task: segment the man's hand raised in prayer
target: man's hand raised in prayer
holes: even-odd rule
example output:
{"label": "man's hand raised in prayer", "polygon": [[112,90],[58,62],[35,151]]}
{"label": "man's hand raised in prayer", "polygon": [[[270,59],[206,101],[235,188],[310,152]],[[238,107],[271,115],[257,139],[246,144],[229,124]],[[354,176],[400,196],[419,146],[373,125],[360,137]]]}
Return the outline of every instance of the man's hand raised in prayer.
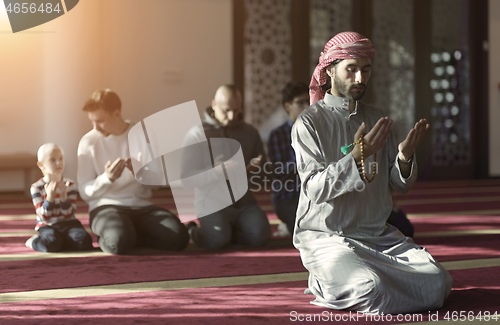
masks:
{"label": "man's hand raised in prayer", "polygon": [[256,173],[259,169],[260,171],[260,166],[262,162],[262,155],[261,153],[258,157],[252,158],[250,162],[246,167],[247,172],[254,173]]}
{"label": "man's hand raised in prayer", "polygon": [[105,165],[105,173],[108,178],[113,182],[120,177],[123,171],[126,166],[126,160],[122,158],[117,158],[112,164],[110,160]]}
{"label": "man's hand raised in prayer", "polygon": [[[357,131],[354,138],[354,142],[358,141],[361,136],[365,134],[363,142],[363,149],[364,159],[365,159],[374,154],[382,148],[390,134],[392,129],[392,120],[387,117],[384,117],[379,119],[372,129],[366,134],[366,125],[364,121]],[[352,156],[358,164],[361,160],[361,149],[360,144],[357,144],[352,151]]]}
{"label": "man's hand raised in prayer", "polygon": [[[127,167],[132,174],[132,175],[136,176],[135,175],[133,168],[132,161],[130,157],[129,157],[125,159],[125,167]],[[140,152],[139,155],[141,154]]]}
{"label": "man's hand raised in prayer", "polygon": [[426,132],[430,125],[428,124],[426,119],[422,119],[416,123],[414,127],[409,132],[405,140],[398,145],[398,151],[399,149],[398,156],[399,160],[404,162],[409,160],[412,158],[416,148],[423,140]]}

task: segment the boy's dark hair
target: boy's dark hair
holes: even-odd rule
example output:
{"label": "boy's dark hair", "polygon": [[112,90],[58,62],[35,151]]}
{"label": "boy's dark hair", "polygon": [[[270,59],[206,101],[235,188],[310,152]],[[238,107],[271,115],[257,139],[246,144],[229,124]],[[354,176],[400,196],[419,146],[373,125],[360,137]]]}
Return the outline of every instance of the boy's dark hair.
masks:
{"label": "boy's dark hair", "polygon": [[84,107],[81,109],[86,112],[92,112],[97,110],[101,108],[105,110],[106,112],[111,113],[117,109],[121,110],[121,101],[117,94],[109,89],[101,89],[103,90],[98,90],[93,93],[90,98],[86,101]]}
{"label": "boy's dark hair", "polygon": [[287,102],[291,101],[296,97],[302,94],[307,93],[309,92],[309,88],[307,84],[301,81],[291,81],[293,82],[288,82],[282,90],[282,103],[283,105]]}

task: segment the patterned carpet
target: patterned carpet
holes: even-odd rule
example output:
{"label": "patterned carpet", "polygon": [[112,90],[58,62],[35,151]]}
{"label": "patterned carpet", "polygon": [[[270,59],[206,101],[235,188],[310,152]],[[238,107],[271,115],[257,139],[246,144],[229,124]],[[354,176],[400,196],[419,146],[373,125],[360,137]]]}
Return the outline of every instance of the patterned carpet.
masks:
{"label": "patterned carpet", "polygon": [[[99,250],[94,236],[95,251],[82,253],[37,253],[25,247],[24,243],[34,232],[34,212],[29,198],[20,193],[0,193],[0,269],[2,273],[0,284],[0,324],[280,324],[321,324],[328,323],[351,324],[446,324],[461,323],[480,324],[500,321],[490,315],[500,314],[500,180],[480,180],[482,181],[420,182],[408,195],[395,195],[396,202],[408,214],[415,228],[414,240],[426,249],[449,270],[454,279],[453,292],[441,310],[405,315],[389,315],[377,318],[321,308],[310,304],[311,296],[302,294],[307,282],[307,273],[301,263],[298,252],[291,244],[291,237],[273,238],[262,248],[234,247],[216,252],[200,249],[191,244],[184,252],[169,253],[149,250],[137,250],[133,255],[121,256],[106,255]],[[268,193],[257,193],[259,204],[267,212],[274,229],[279,221],[273,213]],[[155,191],[154,202],[171,210],[175,208],[169,190]],[[80,201],[78,205],[78,218],[88,227],[87,207]]]}

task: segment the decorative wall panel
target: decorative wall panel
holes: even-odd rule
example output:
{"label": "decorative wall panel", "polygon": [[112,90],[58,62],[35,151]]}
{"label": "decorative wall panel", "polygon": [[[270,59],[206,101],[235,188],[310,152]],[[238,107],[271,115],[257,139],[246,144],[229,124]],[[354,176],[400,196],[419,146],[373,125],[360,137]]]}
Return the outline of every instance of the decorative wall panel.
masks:
{"label": "decorative wall panel", "polygon": [[281,103],[281,89],[292,77],[292,37],[290,20],[291,0],[245,0],[246,20],[244,30],[245,39],[244,48],[245,65],[244,74],[245,120],[258,127]]}
{"label": "decorative wall panel", "polygon": [[328,40],[336,34],[340,32],[351,30],[352,2],[351,0],[310,0],[310,55],[310,76],[318,62],[319,56]]}
{"label": "decorative wall panel", "polygon": [[441,166],[461,165],[470,163],[470,125],[469,74],[469,64],[467,46],[467,28],[466,17],[461,16],[461,1],[447,0],[433,0],[432,5],[432,53],[430,58],[433,69],[429,86],[431,87],[433,96],[433,106],[431,110],[432,118],[432,135],[434,145],[432,155],[434,165]]}
{"label": "decorative wall panel", "polygon": [[374,102],[375,106],[382,108],[394,121],[393,131],[397,140],[402,141],[414,124],[415,104],[414,65],[415,59],[413,32],[413,1],[385,0],[378,0],[373,2],[373,35],[371,39],[375,46],[376,53],[373,65],[371,80],[368,85],[373,88]]}

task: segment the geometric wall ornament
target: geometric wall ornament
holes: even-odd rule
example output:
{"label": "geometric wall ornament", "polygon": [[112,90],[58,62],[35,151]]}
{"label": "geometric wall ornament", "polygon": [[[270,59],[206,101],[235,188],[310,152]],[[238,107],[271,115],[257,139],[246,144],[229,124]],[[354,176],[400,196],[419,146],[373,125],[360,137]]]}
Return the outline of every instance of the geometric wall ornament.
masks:
{"label": "geometric wall ornament", "polygon": [[413,1],[373,1],[373,27],[371,39],[375,46],[376,54],[372,64],[372,75],[368,87],[372,87],[374,100],[371,104],[381,108],[394,121],[393,132],[398,142],[403,141],[406,136],[415,123],[415,57],[413,23]]}
{"label": "geometric wall ornament", "polygon": [[244,28],[244,96],[245,120],[255,126],[261,125],[270,114],[274,112],[276,107],[281,106],[281,88],[292,79],[292,36],[290,16],[292,2],[288,0],[244,0],[246,18]]}
{"label": "geometric wall ornament", "polygon": [[310,0],[310,45],[309,43],[310,50],[310,76],[318,63],[319,56],[328,40],[338,33],[341,32],[351,30],[352,2],[351,0]]}
{"label": "geometric wall ornament", "polygon": [[432,1],[432,52],[429,59],[432,67],[432,75],[429,85],[431,91],[433,104],[431,109],[432,121],[431,129],[434,145],[432,155],[433,164],[437,166],[452,166],[469,164],[471,160],[470,151],[470,110],[469,87],[469,57],[467,49],[467,33],[462,32],[467,24],[460,15],[460,6],[450,0]]}

